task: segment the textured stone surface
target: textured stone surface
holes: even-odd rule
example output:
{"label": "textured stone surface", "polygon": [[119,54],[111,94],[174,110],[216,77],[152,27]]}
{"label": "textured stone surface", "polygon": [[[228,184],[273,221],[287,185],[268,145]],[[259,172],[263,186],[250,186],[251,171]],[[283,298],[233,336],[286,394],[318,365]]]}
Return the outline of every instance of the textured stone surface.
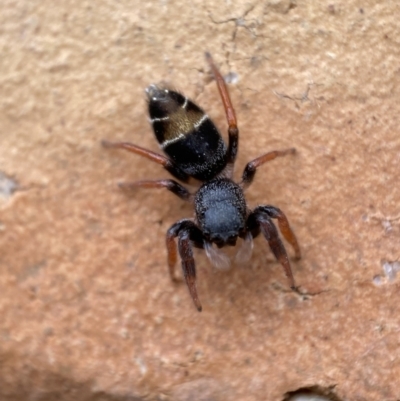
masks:
{"label": "textured stone surface", "polygon": [[[8,400],[32,399],[39,400],[282,400],[287,392],[315,386],[333,391],[340,400],[399,400],[398,380],[400,373],[399,277],[386,278],[383,269],[399,259],[400,229],[399,41],[398,2],[355,1],[341,2],[266,1],[262,2],[164,1],[152,2],[100,0],[96,2],[69,0],[61,2],[3,0],[0,6],[0,310],[0,399]],[[184,286],[171,283],[167,273],[164,233],[175,220],[192,215],[192,208],[164,191],[142,190],[128,196],[117,189],[116,182],[168,176],[160,167],[128,153],[102,150],[100,140],[128,140],[154,150],[158,149],[148,124],[143,89],[151,82],[167,81],[205,107],[223,132],[226,128],[223,109],[202,53],[209,49],[224,74],[230,73],[230,89],[241,127],[237,178],[247,161],[266,151],[295,146],[299,152],[262,167],[247,195],[250,206],[268,202],[286,211],[303,249],[303,259],[292,266],[303,296],[290,292],[281,267],[275,262],[262,238],[257,239],[250,264],[214,274],[204,254],[197,252],[198,287],[204,311],[197,313]]]}

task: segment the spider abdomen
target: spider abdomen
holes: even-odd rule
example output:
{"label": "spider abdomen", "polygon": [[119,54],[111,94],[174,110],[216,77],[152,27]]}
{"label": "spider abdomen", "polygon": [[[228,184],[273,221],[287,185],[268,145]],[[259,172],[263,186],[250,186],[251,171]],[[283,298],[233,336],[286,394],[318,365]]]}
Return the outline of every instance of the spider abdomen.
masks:
{"label": "spider abdomen", "polygon": [[148,97],[150,118],[156,138],[164,152],[188,175],[202,181],[210,180],[222,171],[226,165],[226,146],[219,132],[214,124],[204,111],[194,103],[179,93],[168,89],[160,88],[151,84],[146,90]]}

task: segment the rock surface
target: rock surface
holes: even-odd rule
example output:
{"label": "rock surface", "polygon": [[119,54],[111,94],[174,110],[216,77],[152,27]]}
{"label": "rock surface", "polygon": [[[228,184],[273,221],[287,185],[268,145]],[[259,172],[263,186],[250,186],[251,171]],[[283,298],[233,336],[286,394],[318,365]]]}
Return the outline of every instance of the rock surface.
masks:
{"label": "rock surface", "polygon": [[[61,2],[5,0],[0,6],[1,87],[0,112],[0,400],[75,400],[283,400],[288,392],[314,387],[331,391],[339,400],[399,400],[400,363],[399,284],[395,266],[400,256],[400,134],[399,91],[400,77],[398,2],[354,1],[343,2],[298,2],[291,0],[255,2],[164,1],[152,2],[102,0],[95,2],[71,0]],[[298,154],[273,161],[261,168],[247,194],[250,207],[263,203],[279,206],[288,216],[301,244],[304,259],[292,265],[302,295],[289,291],[281,266],[275,262],[263,238],[257,239],[251,262],[224,272],[213,272],[203,252],[196,253],[199,294],[204,307],[201,315],[195,310],[184,285],[170,283],[166,265],[165,232],[175,220],[193,215],[192,208],[165,191],[141,190],[129,195],[118,190],[116,182],[167,177],[165,170],[137,156],[101,148],[101,139],[126,140],[157,151],[148,121],[143,90],[149,83],[167,81],[204,107],[225,135],[226,125],[223,109],[203,54],[207,49],[232,84],[228,84],[240,124],[240,152],[235,174],[238,178],[247,161],[269,150],[296,147]]]}

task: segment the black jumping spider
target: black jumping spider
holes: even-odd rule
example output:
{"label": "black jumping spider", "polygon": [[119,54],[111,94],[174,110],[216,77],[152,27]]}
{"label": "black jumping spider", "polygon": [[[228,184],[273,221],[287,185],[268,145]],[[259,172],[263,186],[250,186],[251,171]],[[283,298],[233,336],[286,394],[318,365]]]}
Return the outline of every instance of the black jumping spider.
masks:
{"label": "black jumping spider", "polygon": [[[196,308],[201,311],[202,307],[197,294],[196,285],[196,273],[192,247],[205,249],[207,255],[215,267],[223,268],[229,266],[229,258],[213,246],[220,248],[226,245],[235,246],[238,236],[244,241],[236,255],[241,263],[250,258],[254,238],[262,233],[268,242],[273,253],[284,269],[291,288],[296,288],[288,256],[272,219],[277,219],[281,233],[294,249],[296,259],[301,257],[299,245],[286,217],[282,211],[273,206],[262,205],[257,207],[252,211],[248,209],[243,192],[250,185],[259,166],[278,157],[295,153],[294,148],[269,152],[248,163],[244,170],[241,183],[237,184],[232,180],[233,168],[238,149],[238,128],[235,114],[225,82],[213,61],[210,54],[206,52],[206,57],[215,78],[225,110],[228,123],[229,142],[227,147],[214,124],[203,110],[178,92],[151,84],[146,90],[150,117],[156,138],[167,157],[130,143],[102,141],[104,146],[110,148],[121,148],[145,157],[161,165],[177,179],[187,183],[191,177],[203,183],[193,195],[184,186],[171,179],[125,183],[120,186],[128,189],[137,187],[154,188],[166,188],[182,199],[194,203],[195,211],[195,219],[184,219],[173,224],[167,233],[166,240],[169,271],[172,279],[175,279],[175,268],[178,250],[182,263],[183,275]],[[178,237],[178,249],[175,241]]]}

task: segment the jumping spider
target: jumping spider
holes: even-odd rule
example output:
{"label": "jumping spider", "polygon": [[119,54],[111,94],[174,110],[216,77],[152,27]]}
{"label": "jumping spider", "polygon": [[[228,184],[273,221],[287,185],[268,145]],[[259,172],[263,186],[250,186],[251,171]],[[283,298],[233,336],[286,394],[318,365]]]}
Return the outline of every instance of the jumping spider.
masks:
{"label": "jumping spider", "polygon": [[[284,213],[278,208],[268,205],[257,206],[252,212],[246,205],[244,191],[251,183],[259,166],[278,157],[295,153],[295,148],[268,152],[248,163],[244,170],[241,181],[238,185],[232,179],[234,165],[238,149],[238,130],[236,117],[224,79],[214,63],[210,54],[206,52],[206,58],[216,81],[225,111],[228,124],[229,143],[227,147],[216,127],[205,112],[190,100],[178,92],[152,84],[146,89],[150,119],[156,138],[167,157],[127,142],[114,142],[103,141],[103,145],[108,148],[121,148],[147,158],[161,165],[176,178],[186,184],[190,178],[197,179],[202,184],[194,194],[173,179],[167,179],[119,184],[124,188],[129,189],[138,187],[153,188],[166,188],[182,199],[194,203],[195,219],[183,219],[173,224],[167,232],[166,239],[170,277],[175,281],[175,267],[178,251],[181,259],[184,278],[196,308],[201,311],[202,307],[197,294],[195,262],[193,256],[193,246],[204,249],[212,264],[219,268],[229,267],[229,257],[214,247],[220,248],[226,245],[234,246],[239,236],[243,241],[236,257],[242,263],[250,258],[253,244],[253,239],[262,233],[268,242],[273,253],[284,269],[291,288],[296,288],[288,256],[272,219],[277,219],[281,233],[294,249],[296,258],[300,259],[301,253],[297,240]],[[178,237],[178,249],[175,241]]]}

